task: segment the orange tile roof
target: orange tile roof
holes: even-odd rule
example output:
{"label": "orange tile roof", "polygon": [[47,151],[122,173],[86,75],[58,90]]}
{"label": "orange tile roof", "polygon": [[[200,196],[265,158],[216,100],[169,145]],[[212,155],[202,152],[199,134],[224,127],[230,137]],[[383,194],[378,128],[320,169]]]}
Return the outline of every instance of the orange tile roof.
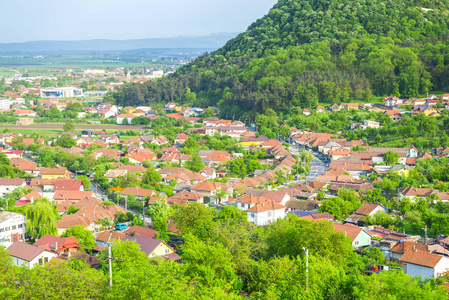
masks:
{"label": "orange tile roof", "polygon": [[407,250],[402,256],[399,261],[427,267],[434,268],[440,261],[443,257],[443,256],[418,250]]}

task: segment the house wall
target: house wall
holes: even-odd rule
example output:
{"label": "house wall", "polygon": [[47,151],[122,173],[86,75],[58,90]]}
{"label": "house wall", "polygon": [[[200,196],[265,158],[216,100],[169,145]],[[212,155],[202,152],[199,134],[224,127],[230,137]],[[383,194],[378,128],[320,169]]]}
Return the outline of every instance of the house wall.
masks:
{"label": "house wall", "polygon": [[278,210],[271,211],[266,211],[258,213],[255,213],[247,212],[248,221],[253,223],[258,226],[264,226],[268,225],[272,223],[276,220],[280,218],[284,218],[285,216],[285,209],[280,209]]}
{"label": "house wall", "polygon": [[47,258],[47,262],[51,260],[51,258],[56,257],[58,256],[56,255],[58,254],[47,251],[43,251],[42,253],[37,256],[32,260],[28,262],[28,261],[22,259],[11,255],[13,259],[14,265],[19,266],[25,265],[27,267],[31,269],[32,268],[37,264],[39,264],[39,259],[42,258],[45,260],[45,258]]}
{"label": "house wall", "polygon": [[161,242],[152,253],[148,256],[149,258],[157,256],[160,256],[173,253],[175,252],[169,247],[162,242]]}
{"label": "house wall", "polygon": [[392,252],[391,251],[390,258],[392,260],[396,260],[396,261],[400,259],[401,258],[403,254]]}
{"label": "house wall", "polygon": [[406,263],[406,274],[412,276],[419,276],[423,278],[427,277],[432,278],[433,278],[435,274],[433,268],[427,267],[422,266],[409,263]]}
{"label": "house wall", "polygon": [[41,173],[41,178],[44,179],[56,179],[62,177],[68,178],[70,177],[66,175],[54,174],[48,174],[42,175]]}
{"label": "house wall", "polygon": [[434,270],[435,272],[435,276],[437,276],[441,274],[446,273],[449,269],[449,258],[445,257],[442,257],[438,264],[436,265]]}
{"label": "house wall", "polygon": [[353,242],[353,244],[352,242],[353,247],[358,248],[365,246],[367,246],[371,244],[371,237],[369,234],[362,230]]}
{"label": "house wall", "polygon": [[5,194],[13,192],[15,188],[22,187],[26,186],[26,185],[25,181],[22,185],[0,185],[0,194],[3,198],[5,195]]}
{"label": "house wall", "polygon": [[26,222],[25,215],[19,214],[15,214],[13,217],[1,223],[0,224],[0,245],[7,247],[14,241],[14,237],[18,238],[15,241],[24,241],[26,237]]}

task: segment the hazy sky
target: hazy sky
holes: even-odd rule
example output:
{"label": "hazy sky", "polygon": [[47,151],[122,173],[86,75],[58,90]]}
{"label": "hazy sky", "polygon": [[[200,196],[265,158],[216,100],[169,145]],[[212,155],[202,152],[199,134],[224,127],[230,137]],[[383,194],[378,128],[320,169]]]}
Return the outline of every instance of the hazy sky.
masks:
{"label": "hazy sky", "polygon": [[0,11],[2,12],[0,20],[0,43],[45,40],[74,40],[104,38],[109,39],[134,39],[139,38],[207,35],[211,33],[244,31],[252,22],[266,14],[277,1],[273,0],[8,0],[0,0]]}

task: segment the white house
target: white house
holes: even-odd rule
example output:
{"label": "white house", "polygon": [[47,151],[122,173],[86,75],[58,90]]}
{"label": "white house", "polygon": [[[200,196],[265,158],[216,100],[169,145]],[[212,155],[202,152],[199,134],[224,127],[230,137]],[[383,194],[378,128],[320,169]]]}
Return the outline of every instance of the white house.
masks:
{"label": "white house", "polygon": [[403,269],[406,274],[412,276],[419,276],[423,278],[435,278],[444,273],[449,271],[449,258],[441,255],[436,254],[418,250],[411,249],[404,253],[399,261],[400,261]]}
{"label": "white house", "polygon": [[385,99],[385,105],[388,106],[393,107],[399,105],[397,104],[401,104],[405,101],[394,96],[390,96]]}
{"label": "white house", "polygon": [[119,124],[123,124],[124,119],[127,119],[127,123],[130,124],[132,123],[132,119],[136,117],[134,114],[121,114],[117,116],[116,123]]}
{"label": "white house", "polygon": [[32,245],[22,242],[15,242],[7,248],[7,251],[13,259],[14,265],[19,266],[25,265],[27,267],[31,269],[37,264],[44,265],[49,262],[52,258],[57,256],[58,254],[54,252],[51,252],[37,246]]}
{"label": "white house", "polygon": [[3,178],[0,178],[0,196],[3,197],[7,194],[13,192],[16,188],[20,187],[24,187],[27,185],[24,179]]}
{"label": "white house", "polygon": [[26,222],[25,215],[13,212],[1,211],[0,214],[0,245],[6,247],[10,246],[13,242],[20,241],[25,241],[26,237]]}
{"label": "white house", "polygon": [[265,226],[270,224],[278,219],[283,219],[286,215],[286,207],[272,200],[268,200],[267,198],[263,197],[257,197],[253,195],[249,195],[243,197],[236,201],[237,209],[243,210],[247,212],[248,221],[253,223],[259,226]]}
{"label": "white house", "polygon": [[369,120],[365,120],[364,123],[364,125],[362,126],[364,129],[368,127],[375,128],[379,128],[380,125],[379,122]]}
{"label": "white house", "polygon": [[207,180],[213,180],[217,177],[215,169],[211,168],[204,168],[203,170],[199,171],[199,174],[205,177],[206,177]]}

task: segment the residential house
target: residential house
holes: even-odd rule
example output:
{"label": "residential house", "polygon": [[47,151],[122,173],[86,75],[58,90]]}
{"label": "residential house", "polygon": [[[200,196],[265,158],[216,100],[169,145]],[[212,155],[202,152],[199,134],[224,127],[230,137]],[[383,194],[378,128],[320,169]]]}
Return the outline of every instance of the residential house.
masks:
{"label": "residential house", "polygon": [[24,179],[14,178],[0,178],[0,196],[3,197],[8,193],[12,193],[16,188],[21,187],[25,187],[26,183]]}
{"label": "residential house", "polygon": [[127,236],[122,240],[127,241],[133,241],[140,246],[140,250],[146,254],[148,258],[162,257],[162,258],[176,261],[180,261],[181,259],[176,253],[174,249],[172,248],[164,241],[139,235],[133,236]]}
{"label": "residential house", "polygon": [[400,110],[387,110],[383,113],[389,115],[392,119],[394,121],[398,121],[402,119],[402,114],[398,111]]}
{"label": "residential house", "polygon": [[34,190],[29,193],[25,194],[19,198],[16,202],[16,206],[20,206],[25,205],[31,203],[35,202],[34,201],[42,198],[42,195],[40,194],[35,190]]}
{"label": "residential house", "polygon": [[200,173],[199,174],[203,176],[208,180],[214,180],[217,176],[216,172],[214,168],[207,168],[207,167],[198,172]]}
{"label": "residential house", "polygon": [[357,225],[363,225],[364,221],[361,221],[360,219],[374,216],[376,213],[381,212],[386,212],[385,208],[382,206],[377,204],[371,203],[365,203],[344,221],[347,223],[351,223]]}
{"label": "residential house", "polygon": [[56,190],[53,196],[53,200],[56,201],[64,201],[68,200],[73,201],[78,201],[83,199],[87,197],[95,197],[95,193],[92,191],[81,191],[61,190]]}
{"label": "residential house", "polygon": [[334,226],[334,230],[339,231],[343,231],[346,235],[350,237],[352,241],[352,246],[355,248],[359,248],[371,245],[371,236],[363,229],[359,227],[353,225],[345,224],[344,225],[335,223],[332,225]]}
{"label": "residential house", "polygon": [[37,175],[38,171],[37,170],[37,163],[25,159],[19,158],[14,158],[16,159],[11,159],[11,166],[14,167],[18,168],[23,171],[27,172],[29,174],[33,175]]}
{"label": "residential house", "polygon": [[418,243],[412,241],[402,240],[398,242],[397,243],[397,244],[390,249],[390,255],[389,260],[394,261],[399,261],[403,255],[403,254],[409,250],[416,250],[426,252],[430,252],[428,247],[429,246]]}
{"label": "residential house", "polygon": [[62,179],[56,179],[54,185],[53,190],[55,191],[59,190],[72,191],[84,191],[84,184],[82,180]]}
{"label": "residential house", "polygon": [[405,252],[402,256],[400,260],[402,268],[407,275],[412,276],[419,276],[423,279],[428,278],[436,278],[441,275],[449,271],[449,258],[441,255],[430,253],[424,251],[416,250],[411,249]]}
{"label": "residential house", "polygon": [[[209,197],[210,202],[217,202],[217,204],[221,201],[227,201],[229,195],[232,195],[233,190],[231,186],[225,183],[214,182],[208,181],[203,181],[198,183],[191,188],[191,192],[197,193],[200,194],[205,197]],[[227,193],[221,199],[217,199],[220,192],[221,191]]]}
{"label": "residential house", "polygon": [[57,254],[51,251],[46,250],[40,247],[17,241],[10,245],[6,250],[12,258],[15,266],[21,266],[23,265],[30,269],[34,267],[37,264],[43,266],[47,263],[53,258],[57,256]]}
{"label": "residential house", "polygon": [[264,197],[259,197],[252,195],[248,195],[242,197],[236,201],[236,207],[247,212],[248,221],[253,223],[259,226],[265,226],[270,224],[278,219],[283,219],[286,215],[286,208],[285,206],[274,201],[268,199]]}
{"label": "residential house", "polygon": [[48,251],[53,251],[59,255],[63,253],[71,252],[75,252],[81,248],[80,244],[77,239],[73,235],[72,237],[62,238],[57,236],[49,235],[45,235],[37,240],[33,245],[40,247]]}
{"label": "residential house", "polygon": [[15,110],[14,115],[17,116],[21,117],[26,116],[33,117],[37,116],[37,113],[35,111],[31,110],[25,110],[17,109],[19,110]]}
{"label": "residential house", "polygon": [[81,132],[81,136],[84,137],[91,137],[95,136],[95,132],[91,130],[84,130]]}
{"label": "residential house", "polygon": [[134,236],[138,235],[143,236],[150,238],[155,238],[159,233],[160,232],[149,228],[141,227],[143,226],[134,225],[122,232],[125,234],[129,236]]}
{"label": "residential house", "polygon": [[430,188],[422,188],[406,187],[399,191],[399,201],[401,201],[406,197],[407,197],[412,201],[416,201],[418,197],[419,198],[426,198],[431,197],[431,196],[444,202],[448,202],[449,200],[449,193],[447,192],[442,192],[438,190]]}
{"label": "residential house", "polygon": [[180,205],[190,202],[196,202],[203,203],[204,201],[204,196],[201,194],[189,191],[186,189],[182,190],[171,197],[167,199],[167,203],[171,205],[177,204]]}
{"label": "residential house", "polygon": [[155,190],[141,188],[136,186],[137,187],[130,187],[123,190],[120,194],[123,196],[133,195],[134,196],[137,198],[144,198],[147,196],[152,196],[157,194],[153,191]]}
{"label": "residential house", "polygon": [[178,137],[175,137],[174,142],[176,144],[182,144],[187,140],[188,136],[188,135],[184,133],[180,133],[176,136]]}
{"label": "residential house", "polygon": [[126,118],[127,121],[127,124],[124,125],[132,124],[132,119],[136,117],[134,114],[121,114],[116,117],[116,123],[121,125],[125,123],[123,122]]}
{"label": "residential house", "polygon": [[305,107],[302,111],[302,114],[306,116],[310,116],[311,114],[310,110],[306,108]]}
{"label": "residential house", "polygon": [[70,177],[72,173],[71,172],[67,170],[67,168],[56,165],[55,167],[49,168],[43,168],[39,169],[39,174],[42,179],[55,179],[63,177],[66,178],[70,178]]}
{"label": "residential house", "polygon": [[384,99],[384,101],[385,105],[388,106],[393,107],[397,106],[405,101],[395,96],[390,96]]}
{"label": "residential house", "polygon": [[105,231],[99,234],[96,238],[97,246],[102,247],[107,247],[109,243],[111,243],[116,240],[123,240],[127,235],[123,232],[113,230],[115,231]]}
{"label": "residential house", "polygon": [[56,225],[58,230],[58,234],[62,234],[66,230],[76,225],[80,225],[84,226],[87,230],[93,231],[100,228],[100,226],[95,224],[104,217],[107,217],[114,220],[116,216],[119,211],[126,213],[127,211],[121,207],[115,206],[105,206],[91,205],[87,205],[82,207],[75,213],[70,215],[64,214],[60,220],[58,220]]}
{"label": "residential house", "polygon": [[92,151],[91,156],[94,159],[98,159],[98,158],[106,156],[107,158],[112,159],[119,160],[121,156],[122,152],[117,150],[111,149],[103,149],[99,148]]}
{"label": "residential house", "polygon": [[102,134],[100,137],[100,139],[104,141],[108,144],[110,145],[113,144],[117,144],[119,143],[119,139],[117,134]]}
{"label": "residential house", "polygon": [[25,215],[17,213],[5,211],[0,211],[0,246],[8,247],[12,243],[18,241],[24,242],[27,239],[26,234],[26,220]]}

